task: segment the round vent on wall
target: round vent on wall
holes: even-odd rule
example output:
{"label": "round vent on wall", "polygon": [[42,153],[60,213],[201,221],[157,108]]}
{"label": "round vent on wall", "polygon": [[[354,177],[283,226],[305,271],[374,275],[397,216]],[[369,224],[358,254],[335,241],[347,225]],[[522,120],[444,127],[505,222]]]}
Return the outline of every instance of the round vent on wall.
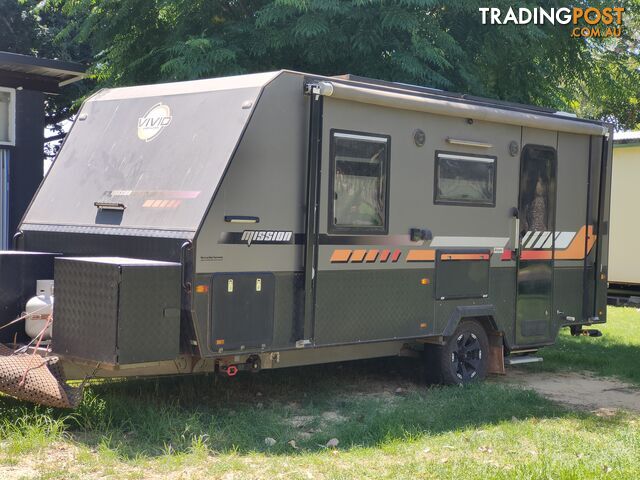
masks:
{"label": "round vent on wall", "polygon": [[519,150],[519,145],[517,141],[511,141],[508,147],[510,155],[514,157],[518,154]]}

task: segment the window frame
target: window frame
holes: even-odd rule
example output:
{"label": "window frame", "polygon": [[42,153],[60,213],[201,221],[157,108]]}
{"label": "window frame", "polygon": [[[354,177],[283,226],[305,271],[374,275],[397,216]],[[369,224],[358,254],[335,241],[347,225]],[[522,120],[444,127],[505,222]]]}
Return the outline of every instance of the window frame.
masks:
{"label": "window frame", "polygon": [[[434,158],[434,169],[433,192],[433,203],[437,205],[443,205],[464,206],[473,207],[496,208],[497,182],[498,157],[495,155],[468,153],[458,152],[454,151],[436,150]],[[438,179],[439,181],[438,171],[439,163],[441,154],[452,155],[462,157],[473,157],[492,160],[493,167],[493,181],[492,198],[490,203],[477,201],[476,200],[467,202],[459,200],[446,200],[438,199]],[[464,158],[460,159],[464,162]]]}
{"label": "window frame", "polygon": [[4,87],[0,87],[0,92],[9,93],[9,97],[8,122],[8,140],[6,141],[0,139],[0,146],[15,146],[16,136],[16,89],[12,88]]}
{"label": "window frame", "polygon": [[[391,135],[333,128],[329,132],[329,182],[328,197],[329,203],[328,208],[327,229],[329,234],[362,234],[385,235],[389,233],[389,215],[390,201],[389,197],[390,185]],[[384,211],[384,222],[382,226],[343,226],[334,224],[335,173],[336,171],[336,149],[335,134],[343,134],[384,139],[387,147],[386,164],[384,167],[384,172],[386,176]]]}

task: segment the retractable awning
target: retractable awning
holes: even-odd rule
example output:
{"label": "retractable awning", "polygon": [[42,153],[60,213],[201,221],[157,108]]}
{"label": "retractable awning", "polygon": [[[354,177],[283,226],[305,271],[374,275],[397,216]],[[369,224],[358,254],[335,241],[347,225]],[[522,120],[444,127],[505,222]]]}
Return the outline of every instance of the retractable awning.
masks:
{"label": "retractable awning", "polygon": [[606,135],[608,130],[605,126],[599,123],[573,119],[562,113],[550,114],[542,114],[483,106],[437,98],[420,96],[399,90],[394,91],[372,88],[334,81],[319,81],[316,93],[322,95],[333,98],[370,104],[386,107],[480,120],[498,123],[514,125],[579,134]]}

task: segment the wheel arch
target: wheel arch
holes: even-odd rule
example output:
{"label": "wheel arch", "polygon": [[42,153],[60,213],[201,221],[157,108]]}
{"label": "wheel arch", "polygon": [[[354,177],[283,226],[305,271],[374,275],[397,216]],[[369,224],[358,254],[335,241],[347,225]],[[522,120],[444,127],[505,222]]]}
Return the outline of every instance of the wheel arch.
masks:
{"label": "wheel arch", "polygon": [[496,319],[496,310],[494,305],[484,305],[458,306],[452,311],[449,317],[447,324],[443,333],[443,339],[453,336],[460,322],[467,320],[474,320],[484,329],[489,343],[489,362],[488,371],[491,373],[504,374],[504,352],[510,350],[506,339],[505,332],[499,328]]}
{"label": "wheel arch", "polygon": [[452,311],[450,315],[443,333],[443,337],[447,337],[453,335],[458,326],[461,321],[473,319],[482,325],[488,335],[492,333],[500,332],[495,319],[496,315],[496,308],[492,305],[472,305],[470,306],[458,306]]}

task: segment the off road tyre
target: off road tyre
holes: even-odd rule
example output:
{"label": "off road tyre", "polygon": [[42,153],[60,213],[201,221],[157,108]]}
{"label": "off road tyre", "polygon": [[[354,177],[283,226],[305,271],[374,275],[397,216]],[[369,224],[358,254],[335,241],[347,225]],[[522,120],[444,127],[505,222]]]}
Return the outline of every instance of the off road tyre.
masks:
{"label": "off road tyre", "polygon": [[425,375],[427,383],[438,383],[448,385],[465,385],[483,380],[486,376],[488,367],[489,343],[487,335],[481,324],[474,320],[463,320],[458,326],[453,335],[445,339],[445,345],[426,345],[424,354],[425,368]]}

